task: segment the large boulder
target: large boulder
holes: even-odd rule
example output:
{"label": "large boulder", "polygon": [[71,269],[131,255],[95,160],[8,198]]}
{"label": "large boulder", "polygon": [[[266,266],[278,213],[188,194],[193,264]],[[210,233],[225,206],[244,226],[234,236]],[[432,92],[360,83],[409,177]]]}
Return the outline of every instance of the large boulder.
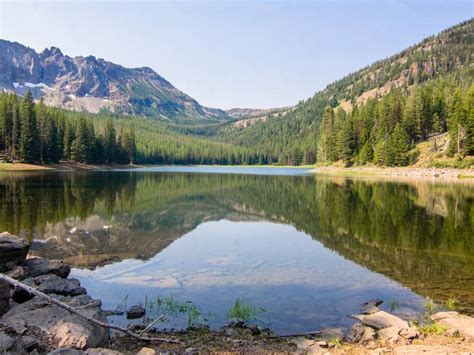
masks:
{"label": "large boulder", "polygon": [[57,276],[53,274],[46,274],[34,278],[34,281],[37,286],[36,288],[40,291],[47,294],[52,293],[60,295],[66,295],[74,296],[86,294],[86,289],[80,286],[80,280],[74,279],[64,279]]}
{"label": "large boulder", "polygon": [[449,312],[439,312],[431,316],[431,319],[448,328],[448,331],[452,333],[457,333],[462,336],[472,338],[474,338],[474,318],[464,315],[459,314],[458,312],[451,311]]}
{"label": "large boulder", "polygon": [[62,278],[67,278],[71,270],[70,266],[59,260],[50,260],[42,258],[32,258],[24,261],[21,265],[25,277],[34,277],[47,274],[53,274],[58,276]]}
{"label": "large boulder", "polygon": [[[37,297],[16,306],[3,315],[2,320],[6,325],[23,323],[28,327],[36,327],[43,331],[52,340],[54,347],[66,347],[80,349],[103,346],[108,341],[108,330],[93,324],[84,319],[72,314],[66,310]],[[67,296],[50,295],[69,305],[76,308],[81,307],[81,312],[89,316],[105,322],[106,318],[100,307],[101,303],[93,299],[87,295],[82,295],[73,297]]]}
{"label": "large boulder", "polygon": [[25,259],[29,249],[29,243],[25,240],[6,232],[0,234],[0,272],[4,272],[13,267],[17,264],[21,262]]}

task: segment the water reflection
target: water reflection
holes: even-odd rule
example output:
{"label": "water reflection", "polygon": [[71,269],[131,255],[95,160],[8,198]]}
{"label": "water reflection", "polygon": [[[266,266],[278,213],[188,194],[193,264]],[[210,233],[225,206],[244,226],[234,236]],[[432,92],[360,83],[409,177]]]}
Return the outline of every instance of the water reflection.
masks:
{"label": "water reflection", "polygon": [[[79,268],[93,269],[78,272],[101,292],[99,281],[106,283],[113,289],[128,285],[126,293],[140,287],[173,290],[187,290],[186,297],[198,297],[205,303],[207,292],[213,295],[214,310],[226,307],[230,297],[244,292],[250,300],[268,300],[281,309],[287,298],[287,309],[298,308],[304,314],[322,313],[322,309],[332,309],[333,324],[342,324],[343,315],[354,310],[343,309],[349,298],[357,299],[379,292],[387,299],[398,297],[414,303],[417,298],[399,285],[441,302],[455,295],[465,311],[474,312],[474,190],[472,185],[418,183],[398,183],[304,176],[276,176],[135,172],[91,172],[77,173],[6,174],[0,178],[0,228],[35,239],[32,252],[48,257],[62,258]],[[235,241],[247,244],[244,255],[231,253]],[[368,290],[368,284],[375,285],[381,290]],[[334,306],[324,303],[325,298],[334,300]],[[136,266],[137,274],[126,274]],[[287,317],[274,322],[289,322]],[[219,288],[214,295],[209,288]],[[299,299],[310,296],[313,301]],[[289,307],[295,302],[302,306]],[[228,249],[228,255],[221,252]]]}

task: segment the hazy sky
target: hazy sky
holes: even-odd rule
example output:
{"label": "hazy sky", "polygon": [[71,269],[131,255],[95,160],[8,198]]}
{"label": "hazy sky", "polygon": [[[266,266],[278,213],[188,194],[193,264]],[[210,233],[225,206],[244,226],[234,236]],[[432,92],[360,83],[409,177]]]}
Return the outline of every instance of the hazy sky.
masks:
{"label": "hazy sky", "polygon": [[291,105],[309,97],[329,83],[378,59],[384,58],[450,26],[474,16],[474,0],[374,1],[187,1],[54,1],[45,1],[0,0],[0,38],[19,42],[40,51],[46,47],[57,46],[67,55],[93,55],[128,67],[149,66],[177,87],[207,106],[224,108],[239,107],[273,107]]}

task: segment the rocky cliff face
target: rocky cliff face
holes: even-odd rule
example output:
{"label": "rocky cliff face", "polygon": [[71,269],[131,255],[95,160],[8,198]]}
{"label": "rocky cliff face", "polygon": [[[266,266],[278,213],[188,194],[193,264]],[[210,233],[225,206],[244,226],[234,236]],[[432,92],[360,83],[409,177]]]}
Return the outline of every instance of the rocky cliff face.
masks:
{"label": "rocky cliff face", "polygon": [[0,89],[21,94],[31,90],[36,99],[43,97],[46,104],[76,110],[81,110],[96,113],[103,109],[121,113],[160,117],[167,119],[191,119],[224,120],[229,116],[222,110],[203,107],[195,100],[178,89],[151,69],[146,67],[138,68],[128,68],[91,56],[84,57],[80,56],[73,58],[63,54],[59,48],[52,47],[40,53],[19,43],[0,40]]}

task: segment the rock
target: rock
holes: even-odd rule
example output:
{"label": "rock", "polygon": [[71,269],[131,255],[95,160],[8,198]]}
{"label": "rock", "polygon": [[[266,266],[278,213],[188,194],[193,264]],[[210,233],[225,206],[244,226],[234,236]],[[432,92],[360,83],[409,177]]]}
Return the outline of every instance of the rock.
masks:
{"label": "rock", "polygon": [[317,343],[316,341],[307,339],[302,337],[300,337],[292,339],[292,342],[296,344],[298,350],[304,351],[305,354],[321,354],[325,352],[325,350],[320,347]]}
{"label": "rock", "polygon": [[25,336],[21,338],[21,347],[28,352],[30,352],[36,349],[40,346],[40,344],[39,340],[33,337],[29,336]]}
{"label": "rock", "polygon": [[364,329],[366,327],[360,323],[356,323],[351,327],[349,336],[347,337],[347,341],[351,343],[358,343],[361,339],[364,333]]}
{"label": "rock", "polygon": [[10,289],[9,285],[6,281],[2,280],[0,280],[0,316],[6,312],[9,308],[10,294]]}
{"label": "rock", "polygon": [[233,318],[229,320],[228,320],[224,326],[224,327],[229,328],[245,328],[245,323],[244,321]]}
{"label": "rock", "polygon": [[377,312],[381,310],[378,307],[379,305],[383,303],[383,301],[379,299],[373,299],[366,302],[361,305],[361,310],[362,314],[369,315]]}
{"label": "rock", "polygon": [[52,293],[62,295],[68,295],[75,296],[79,295],[86,294],[85,288],[81,287],[79,280],[75,279],[64,279],[54,274],[45,274],[47,275],[42,275],[35,278],[34,281],[37,286],[37,290],[46,293]]}
{"label": "rock", "polygon": [[122,353],[118,351],[113,350],[104,348],[91,348],[86,350],[85,349],[85,354],[88,355],[121,355]]}
{"label": "rock", "polygon": [[376,333],[374,329],[370,327],[364,327],[364,332],[362,337],[360,341],[363,344],[368,344],[376,340]]}
{"label": "rock", "polygon": [[25,276],[34,277],[47,274],[53,274],[58,276],[62,278],[68,278],[70,271],[70,266],[59,260],[50,260],[42,258],[33,258],[26,260],[22,264],[23,269],[24,267]]}
{"label": "rock", "polygon": [[418,329],[414,326],[410,326],[410,327],[402,329],[399,334],[405,339],[414,339],[419,337],[420,333]]}
{"label": "rock", "polygon": [[190,347],[186,349],[185,348],[185,353],[189,354],[198,353],[197,349],[195,348]]}
{"label": "rock", "polygon": [[376,329],[382,329],[396,326],[400,328],[408,328],[408,323],[400,318],[388,313],[384,311],[380,311],[369,315],[351,315],[352,318],[359,320],[363,324],[372,327]]}
{"label": "rock", "polygon": [[402,329],[398,326],[390,326],[392,327],[387,327],[379,330],[377,333],[378,336],[381,341],[389,345],[393,345],[400,341],[401,341],[402,337],[399,334]]}
{"label": "rock", "polygon": [[26,324],[24,320],[18,320],[14,322],[13,322],[8,325],[9,330],[13,331],[14,332],[19,335],[23,335],[26,331],[27,329],[25,325]]}
{"label": "rock", "polygon": [[223,331],[225,335],[230,337],[234,337],[239,335],[238,331],[234,328],[223,328]]}
{"label": "rock", "polygon": [[393,355],[418,354],[454,354],[458,351],[447,346],[437,345],[415,345],[404,345],[393,348]]}
{"label": "rock", "polygon": [[16,266],[16,267],[6,273],[6,275],[17,280],[23,280],[26,276],[24,268],[21,266]]}
{"label": "rock", "polygon": [[359,342],[364,344],[375,340],[376,336],[376,334],[373,328],[364,325],[360,323],[355,323],[352,327],[350,331],[350,335],[347,337],[347,341],[353,343],[359,343]]}
{"label": "rock", "polygon": [[3,332],[0,332],[0,353],[2,354],[6,352],[12,348],[14,344],[14,339],[7,335]]}
{"label": "rock", "polygon": [[316,344],[320,347],[324,348],[328,347],[328,342],[323,340],[319,341],[316,341]]}
{"label": "rock", "polygon": [[13,267],[17,264],[21,262],[25,259],[29,249],[29,245],[26,240],[23,239],[8,233],[9,232],[5,232],[0,234],[0,272],[4,272]]}
{"label": "rock", "polygon": [[[139,355],[154,355],[158,353],[153,349],[146,347],[142,347],[138,353],[136,354]],[[187,348],[186,351],[187,353]]]}
{"label": "rock", "polygon": [[81,355],[85,354],[83,351],[71,348],[59,348],[47,354],[48,355]]}
{"label": "rock", "polygon": [[137,319],[143,317],[145,314],[145,309],[142,307],[138,305],[134,305],[136,306],[132,306],[127,312],[127,319]]}
{"label": "rock", "polygon": [[[45,332],[47,336],[54,340],[54,345],[58,347],[83,349],[90,348],[99,347],[105,344],[108,339],[108,331],[101,327],[95,325],[59,307],[37,297],[18,305],[3,315],[2,320],[8,325],[23,321],[26,327],[36,327]],[[88,295],[74,297],[54,296],[61,301],[74,307],[95,304],[93,299]],[[107,320],[99,307],[86,307],[80,310],[85,314],[105,322]]]}
{"label": "rock", "polygon": [[462,315],[457,312],[452,311],[450,312],[439,312],[431,316],[431,319],[448,328],[451,333],[457,333],[462,336],[469,338],[474,338],[474,318],[464,315]]}

